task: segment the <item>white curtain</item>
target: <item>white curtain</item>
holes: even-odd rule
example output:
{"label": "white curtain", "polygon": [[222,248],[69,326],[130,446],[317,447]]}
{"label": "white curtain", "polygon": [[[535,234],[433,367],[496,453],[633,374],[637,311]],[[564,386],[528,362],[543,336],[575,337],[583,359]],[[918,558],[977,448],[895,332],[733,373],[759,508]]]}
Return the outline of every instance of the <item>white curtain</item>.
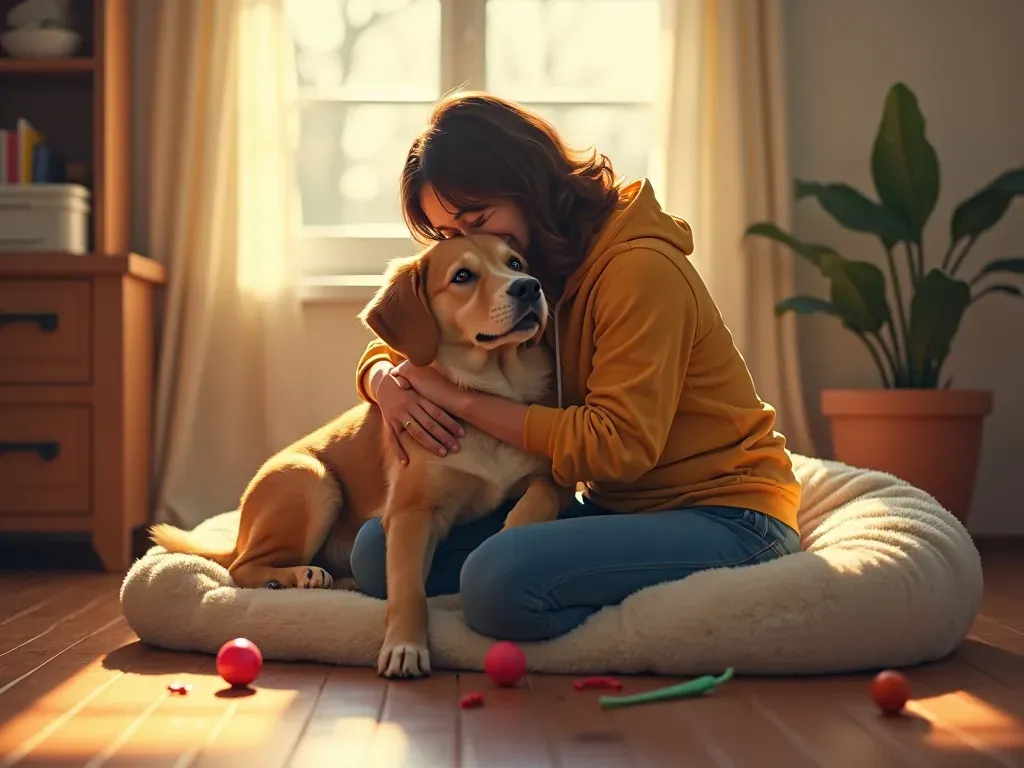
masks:
{"label": "white curtain", "polygon": [[662,84],[658,143],[661,166],[655,174],[656,190],[665,208],[690,222],[696,239],[693,261],[710,289],[753,374],[761,398],[775,407],[790,450],[813,456],[800,368],[794,315],[774,318],[774,303],[795,293],[794,257],[764,240],[743,242],[743,231],[752,222],[768,218],[788,230],[792,191],[787,150],[787,125],[780,23],[780,0],[662,0]]}
{"label": "white curtain", "polygon": [[209,516],[235,507],[248,480],[265,458],[312,426],[303,378],[301,315],[296,293],[296,262],[292,244],[297,208],[291,153],[296,137],[293,65],[282,0],[159,0],[151,115],[149,240],[151,253],[167,265],[169,279],[163,306],[154,439],[155,519],[190,527]]}

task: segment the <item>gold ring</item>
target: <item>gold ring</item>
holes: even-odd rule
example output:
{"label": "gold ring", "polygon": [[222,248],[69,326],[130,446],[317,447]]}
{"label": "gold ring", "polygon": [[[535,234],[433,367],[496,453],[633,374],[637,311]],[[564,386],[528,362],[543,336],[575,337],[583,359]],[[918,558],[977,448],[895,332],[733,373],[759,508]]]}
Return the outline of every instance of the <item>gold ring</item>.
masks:
{"label": "gold ring", "polygon": [[407,431],[414,421],[410,420],[408,421],[403,423],[402,425],[404,430]]}

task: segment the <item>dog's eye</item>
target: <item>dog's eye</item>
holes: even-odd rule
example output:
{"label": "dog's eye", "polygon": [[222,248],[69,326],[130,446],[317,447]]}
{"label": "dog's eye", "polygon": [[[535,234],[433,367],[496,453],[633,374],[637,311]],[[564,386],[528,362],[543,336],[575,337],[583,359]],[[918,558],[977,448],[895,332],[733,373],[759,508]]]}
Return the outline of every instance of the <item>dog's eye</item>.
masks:
{"label": "dog's eye", "polygon": [[521,261],[516,258],[512,258],[509,262],[509,266],[512,270],[517,271],[522,271],[523,267]]}
{"label": "dog's eye", "polygon": [[467,269],[464,268],[457,271],[453,277],[452,282],[455,283],[464,283],[470,281],[474,275]]}

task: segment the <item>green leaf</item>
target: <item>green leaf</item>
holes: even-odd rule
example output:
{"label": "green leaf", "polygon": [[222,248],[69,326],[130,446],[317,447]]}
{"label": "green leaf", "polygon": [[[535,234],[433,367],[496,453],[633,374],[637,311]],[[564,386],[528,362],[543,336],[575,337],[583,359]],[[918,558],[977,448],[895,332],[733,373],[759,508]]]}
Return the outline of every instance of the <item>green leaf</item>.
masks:
{"label": "green leaf", "polygon": [[775,307],[775,315],[782,315],[789,311],[804,315],[819,314],[826,314],[838,317],[845,320],[845,316],[840,308],[830,302],[814,296],[795,296],[778,302]]}
{"label": "green leaf", "polygon": [[954,242],[967,237],[977,237],[998,223],[1005,213],[1013,197],[1012,193],[990,187],[986,187],[962,203],[955,209],[951,221],[951,237]]}
{"label": "green leaf", "polygon": [[1001,175],[962,203],[955,209],[951,221],[951,236],[953,243],[967,237],[976,238],[999,222],[1016,195],[1024,195],[1024,169],[1015,169]]}
{"label": "green leaf", "polygon": [[885,278],[881,270],[872,263],[848,260],[838,256],[829,256],[824,258],[823,270],[830,283],[831,300],[840,310],[847,326],[855,330],[868,333],[877,333],[890,318],[890,309],[887,302]]}
{"label": "green leaf", "polygon": [[949,353],[951,343],[957,332],[964,313],[971,301],[970,288],[967,283],[950,277],[940,269],[934,267],[919,283],[911,303],[907,353],[912,386],[932,387],[937,386],[937,378],[941,365]]}
{"label": "green leaf", "polygon": [[1006,273],[1024,275],[1024,257],[1015,257],[1017,258],[998,259],[988,263],[982,268],[971,282],[973,284],[977,282],[986,275],[1001,273]]}
{"label": "green leaf", "polygon": [[882,203],[895,212],[910,226],[917,242],[921,241],[923,228],[935,208],[939,196],[940,172],[937,153],[925,136],[925,122],[916,97],[906,85],[898,83],[888,92],[872,155],[872,173],[876,190]]}
{"label": "green leaf", "polygon": [[836,254],[833,249],[825,245],[808,243],[798,240],[775,225],[769,222],[761,222],[751,225],[745,232],[745,236],[757,236],[772,240],[788,247],[796,253],[820,269],[822,257],[828,254]]}
{"label": "green leaf", "polygon": [[1009,170],[997,178],[991,185],[992,187],[1019,195],[1024,193],[1024,168]]}
{"label": "green leaf", "polygon": [[974,296],[973,301],[977,301],[986,295],[993,293],[1001,293],[1021,298],[1024,298],[1024,293],[1019,286],[1008,284],[994,284],[981,290]]}
{"label": "green leaf", "polygon": [[878,237],[889,247],[898,242],[914,240],[913,232],[904,220],[890,209],[871,200],[849,185],[838,183],[826,185],[814,182],[806,182],[798,180],[796,184],[796,196],[798,200],[808,197],[814,197],[824,210],[830,214],[842,226],[853,231],[873,234]]}

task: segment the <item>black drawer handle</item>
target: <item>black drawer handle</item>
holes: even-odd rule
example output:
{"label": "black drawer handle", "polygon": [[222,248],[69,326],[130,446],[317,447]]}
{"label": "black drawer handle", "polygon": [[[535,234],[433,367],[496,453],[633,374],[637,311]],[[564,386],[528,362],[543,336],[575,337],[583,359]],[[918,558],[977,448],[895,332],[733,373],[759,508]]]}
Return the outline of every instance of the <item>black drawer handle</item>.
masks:
{"label": "black drawer handle", "polygon": [[41,441],[39,442],[0,442],[0,457],[6,452],[36,452],[42,461],[50,462],[56,459],[60,453],[60,443],[56,441]]}
{"label": "black drawer handle", "polygon": [[4,313],[0,312],[0,327],[10,324],[21,323],[35,323],[43,332],[53,332],[57,330],[59,326],[59,318],[58,314],[54,312],[32,313]]}

